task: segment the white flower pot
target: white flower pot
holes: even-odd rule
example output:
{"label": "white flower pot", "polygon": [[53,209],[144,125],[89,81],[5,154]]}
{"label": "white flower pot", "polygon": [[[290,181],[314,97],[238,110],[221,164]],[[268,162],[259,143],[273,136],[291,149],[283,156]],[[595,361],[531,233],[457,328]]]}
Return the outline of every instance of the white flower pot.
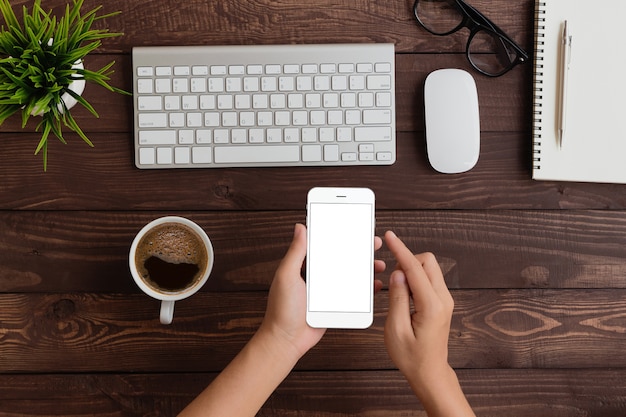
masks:
{"label": "white flower pot", "polygon": [[[65,104],[65,108],[62,103],[59,103],[57,107],[60,112],[63,113],[66,107],[68,110],[77,104],[77,100],[68,93],[64,93],[61,97],[61,99]],[[86,81],[83,79],[78,79],[71,82],[67,88],[74,92],[78,95],[82,95],[85,87]],[[46,109],[38,109],[36,108],[31,111],[31,115],[38,116],[42,116],[45,112]],[[78,61],[71,67],[74,69],[84,69],[83,61]]]}

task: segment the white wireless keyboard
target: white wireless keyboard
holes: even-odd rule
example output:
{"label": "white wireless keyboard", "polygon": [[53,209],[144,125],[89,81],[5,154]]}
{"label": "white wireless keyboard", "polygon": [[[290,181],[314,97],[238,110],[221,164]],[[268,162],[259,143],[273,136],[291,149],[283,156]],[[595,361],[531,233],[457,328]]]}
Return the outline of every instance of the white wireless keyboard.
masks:
{"label": "white wireless keyboard", "polygon": [[135,164],[139,168],[311,166],[390,165],[396,160],[394,44],[335,44],[327,45],[186,46],[180,47],[133,47]]}

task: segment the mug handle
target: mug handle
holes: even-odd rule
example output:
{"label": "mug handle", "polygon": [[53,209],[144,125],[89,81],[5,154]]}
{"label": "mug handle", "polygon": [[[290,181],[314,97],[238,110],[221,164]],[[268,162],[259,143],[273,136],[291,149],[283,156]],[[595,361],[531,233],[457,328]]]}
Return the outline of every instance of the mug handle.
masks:
{"label": "mug handle", "polygon": [[175,301],[167,300],[162,300],[161,304],[160,313],[160,320],[161,324],[167,325],[172,323],[174,311],[174,305]]}

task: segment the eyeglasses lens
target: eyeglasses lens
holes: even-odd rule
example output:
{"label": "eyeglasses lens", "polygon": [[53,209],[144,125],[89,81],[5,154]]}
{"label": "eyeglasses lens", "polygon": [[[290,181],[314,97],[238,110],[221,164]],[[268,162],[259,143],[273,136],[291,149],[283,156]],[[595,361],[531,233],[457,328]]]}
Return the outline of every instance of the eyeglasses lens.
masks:
{"label": "eyeglasses lens", "polygon": [[518,54],[511,44],[504,38],[491,31],[485,30],[480,30],[475,33],[470,42],[468,48],[468,56],[473,65],[480,70],[491,75],[498,75],[509,69],[518,60]]}
{"label": "eyeglasses lens", "polygon": [[464,20],[464,16],[458,7],[457,3],[453,0],[417,0],[415,4],[415,14],[420,23],[429,31],[434,34],[441,35],[447,34],[457,29]]}

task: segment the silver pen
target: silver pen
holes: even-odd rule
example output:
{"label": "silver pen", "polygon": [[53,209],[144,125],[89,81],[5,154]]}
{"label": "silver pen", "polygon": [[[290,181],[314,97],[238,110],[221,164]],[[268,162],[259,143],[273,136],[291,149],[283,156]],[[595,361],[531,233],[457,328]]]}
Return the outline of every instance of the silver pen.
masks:
{"label": "silver pen", "polygon": [[566,123],[568,76],[571,58],[572,35],[566,19],[564,22],[562,36],[560,68],[560,91],[559,114],[559,124],[558,128],[559,134],[559,145],[562,150],[565,137]]}

